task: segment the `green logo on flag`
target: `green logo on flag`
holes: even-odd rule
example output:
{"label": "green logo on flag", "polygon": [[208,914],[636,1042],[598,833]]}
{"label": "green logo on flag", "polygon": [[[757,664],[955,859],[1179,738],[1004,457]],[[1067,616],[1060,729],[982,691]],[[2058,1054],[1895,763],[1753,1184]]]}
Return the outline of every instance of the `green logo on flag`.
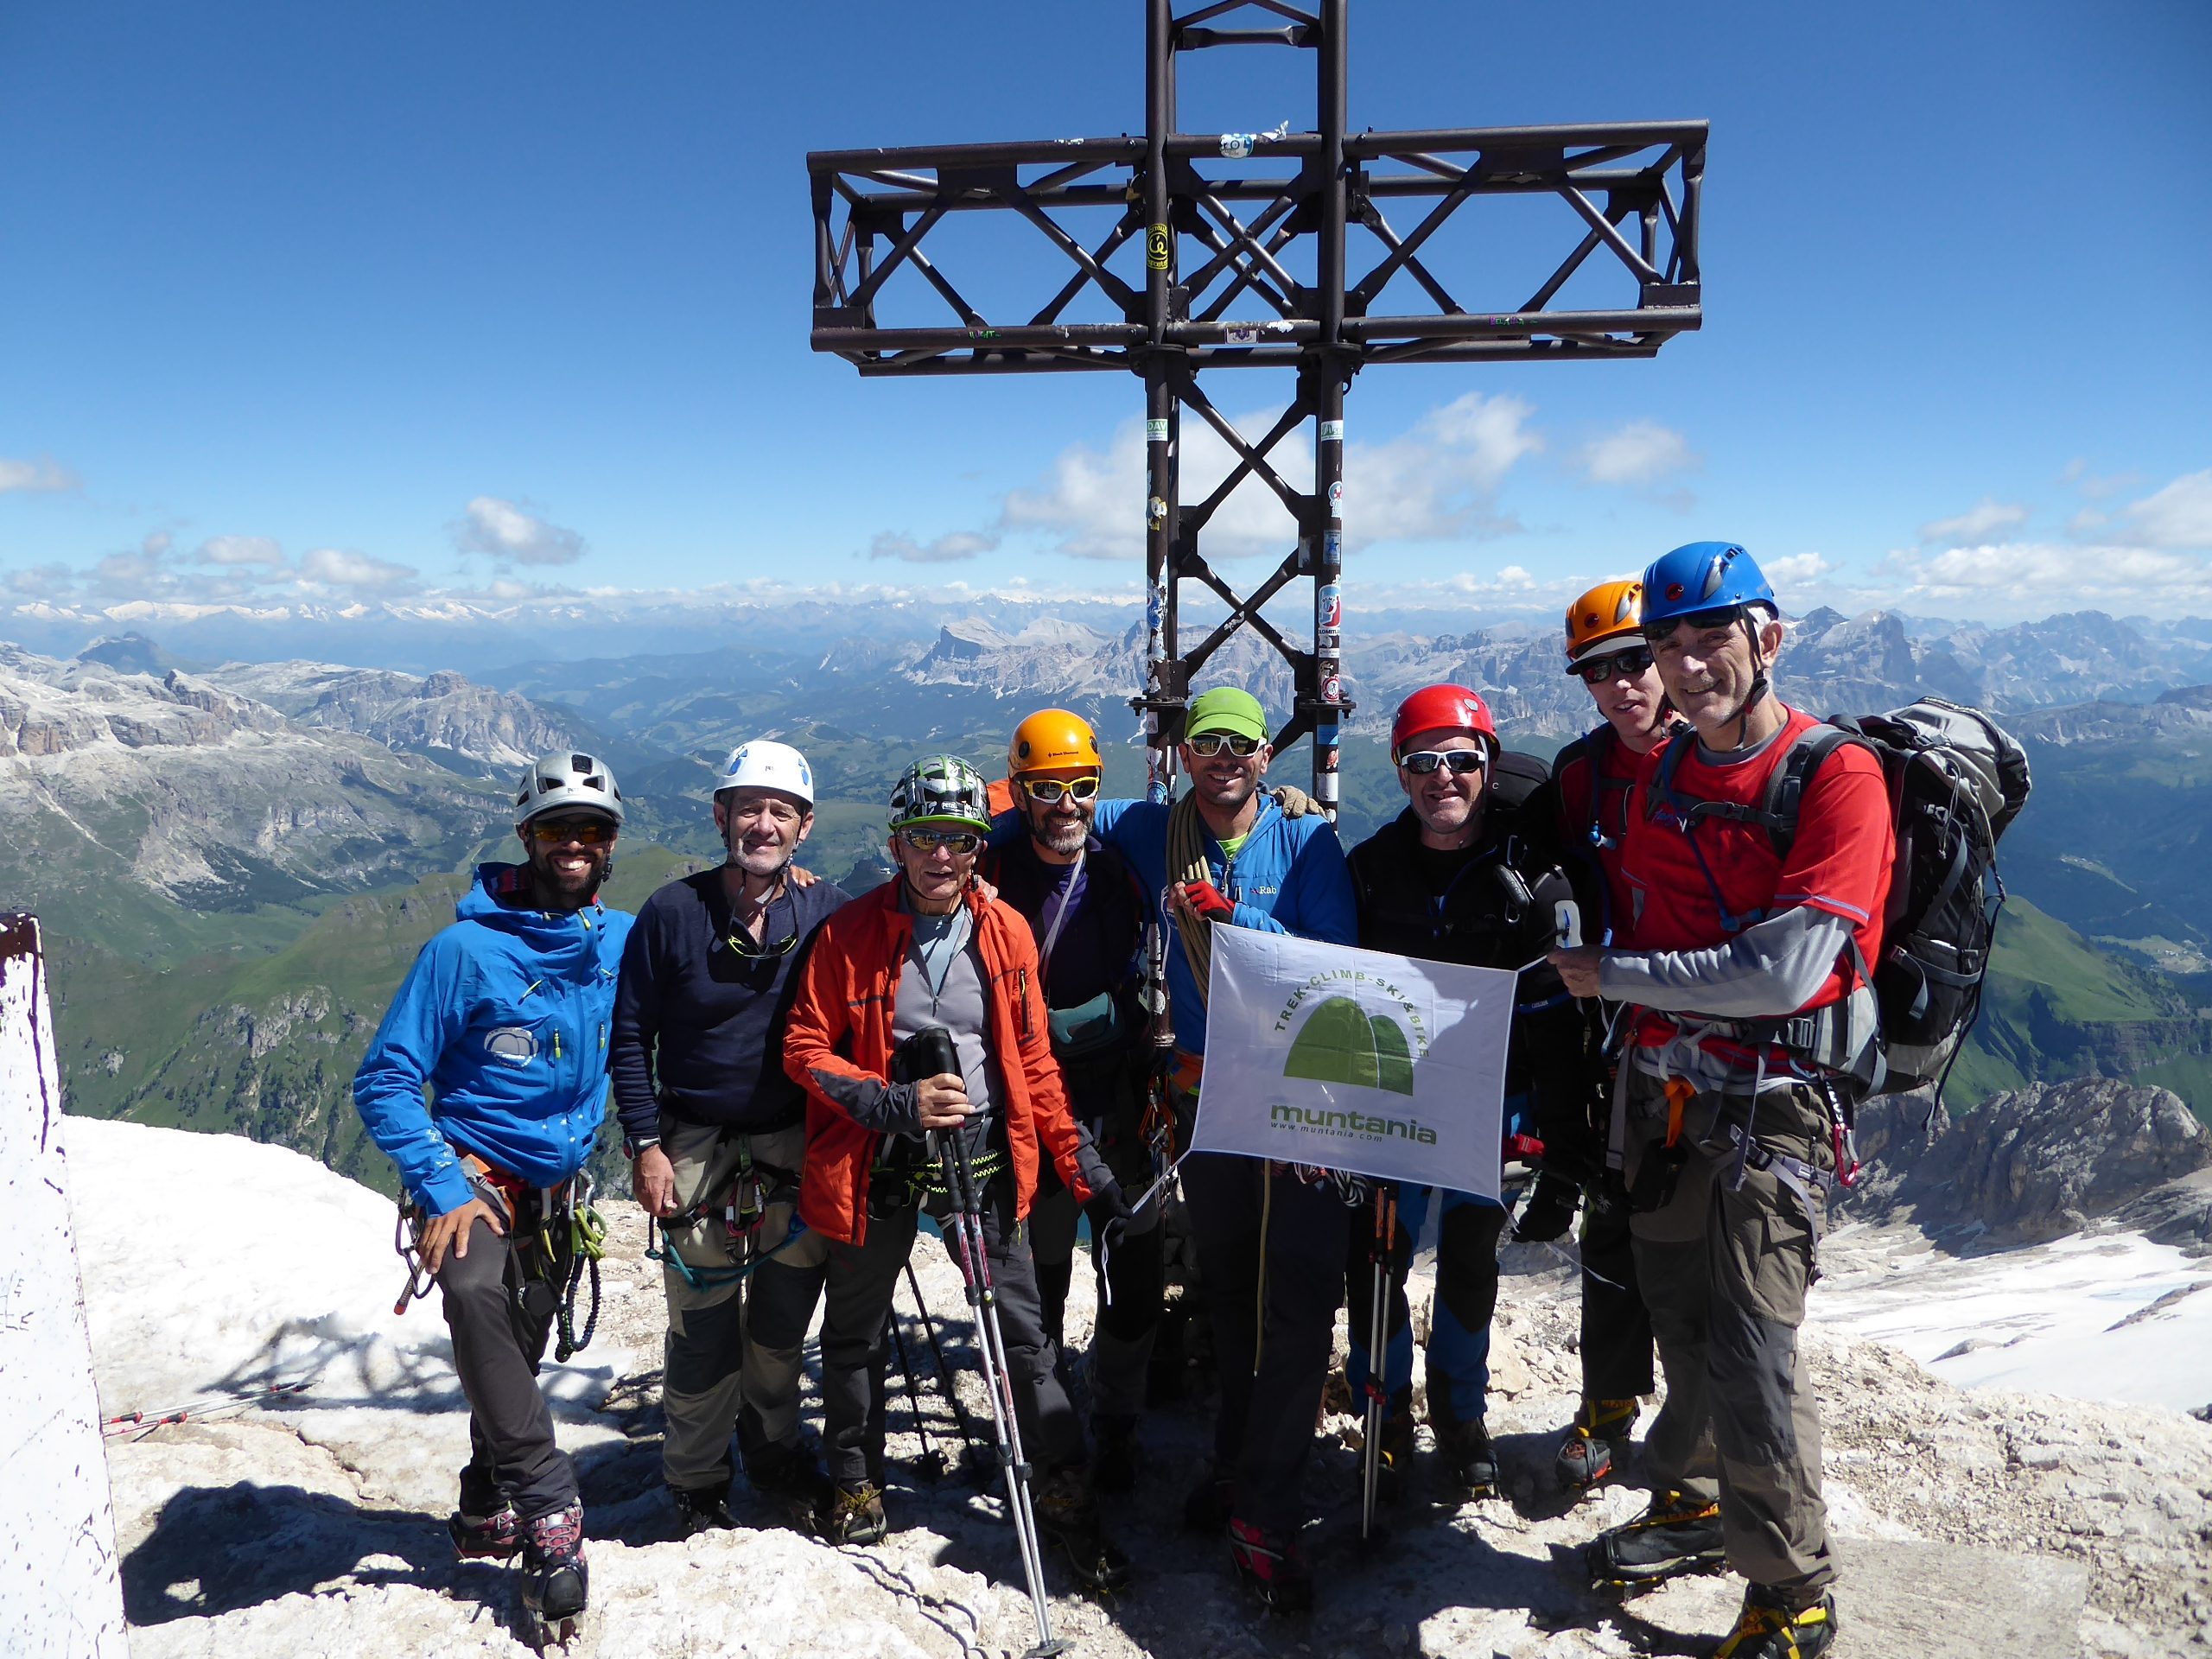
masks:
{"label": "green logo on flag", "polygon": [[1324,998],[1293,1041],[1284,1068],[1284,1077],[1355,1085],[1412,1096],[1414,1092],[1413,1055],[1405,1031],[1388,1014],[1370,1015],[1357,1002],[1345,996]]}

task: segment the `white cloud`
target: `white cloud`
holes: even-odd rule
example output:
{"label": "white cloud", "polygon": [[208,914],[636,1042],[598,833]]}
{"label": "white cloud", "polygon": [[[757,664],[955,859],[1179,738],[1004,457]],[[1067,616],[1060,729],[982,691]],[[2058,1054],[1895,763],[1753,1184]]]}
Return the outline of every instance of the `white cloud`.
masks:
{"label": "white cloud", "polygon": [[885,531],[878,534],[873,540],[867,556],[871,560],[892,559],[915,563],[948,563],[969,559],[997,547],[999,537],[995,535],[969,531],[956,531],[939,536],[925,544],[918,543],[910,533]]}
{"label": "white cloud", "polygon": [[22,599],[41,600],[63,597],[73,592],[79,580],[79,573],[57,562],[8,572],[1,580],[10,593]]}
{"label": "white cloud", "polygon": [[2084,571],[2094,571],[2098,608],[2113,609],[2120,603],[2202,603],[2212,600],[2212,562],[2183,552],[2110,544],[2004,543],[1949,549],[1931,556],[1903,552],[1891,556],[1891,569],[1908,580],[1909,596],[1944,601],[1997,594],[2010,599],[2050,595],[2071,604],[2081,599]]}
{"label": "white cloud", "polygon": [[[1379,443],[1350,442],[1345,449],[1344,513],[1348,543],[1355,546],[1382,541],[1436,541],[1499,531],[1495,492],[1516,461],[1541,448],[1541,438],[1527,427],[1532,408],[1516,397],[1470,392],[1427,415],[1406,433]],[[1062,452],[1043,480],[1002,499],[1000,531],[1057,535],[1058,552],[1078,557],[1141,559],[1146,528],[1147,447],[1142,423],[1133,419],[1118,427],[1105,450],[1078,443]],[[1298,534],[1290,511],[1264,480],[1248,475],[1223,503],[1201,533],[1200,545],[1211,558],[1235,558],[1287,553]],[[1186,508],[1205,501],[1232,470],[1237,457],[1226,441],[1188,410],[1181,420],[1180,492]],[[1294,491],[1310,490],[1314,469],[1309,426],[1287,436],[1269,453],[1269,464]],[[1228,417],[1248,442],[1265,435],[1277,416],[1270,410]]]}
{"label": "white cloud", "polygon": [[483,553],[503,563],[559,564],[572,563],[582,557],[587,547],[580,533],[558,525],[510,500],[481,495],[468,503],[464,518],[451,527],[455,544],[465,553]]}
{"label": "white cloud", "polygon": [[2127,538],[2151,548],[2212,550],[2212,467],[2179,477],[2154,493],[2126,507],[2124,515],[2133,524]]}
{"label": "white cloud", "polygon": [[32,461],[0,458],[0,493],[53,493],[75,489],[80,482],[75,475],[48,457],[41,457]]}
{"label": "white cloud", "polygon": [[301,559],[299,575],[303,580],[327,586],[372,591],[394,590],[411,585],[419,573],[415,567],[379,559],[352,550],[327,548],[312,550]]}
{"label": "white cloud", "polygon": [[1617,431],[1583,446],[1576,460],[1591,481],[1605,485],[1643,486],[1674,474],[1695,468],[1701,460],[1692,449],[1683,434],[1649,420],[1631,422]]}
{"label": "white cloud", "polygon": [[1788,584],[1810,583],[1835,572],[1840,567],[1817,552],[1808,551],[1765,562],[1761,568],[1771,583]]}
{"label": "white cloud", "polygon": [[1974,507],[1959,515],[1923,524],[1917,537],[1923,545],[1942,543],[1953,544],[1985,542],[1999,532],[2017,528],[2026,522],[2030,515],[2025,506],[1998,503],[1993,497],[1986,497]]}
{"label": "white cloud", "polygon": [[[251,536],[218,536],[205,542],[194,556],[198,563],[228,567],[264,567],[274,569],[282,569],[286,562],[280,544],[271,537]],[[157,549],[153,536],[146,540],[145,550],[157,556],[168,549],[168,537],[162,536]]]}

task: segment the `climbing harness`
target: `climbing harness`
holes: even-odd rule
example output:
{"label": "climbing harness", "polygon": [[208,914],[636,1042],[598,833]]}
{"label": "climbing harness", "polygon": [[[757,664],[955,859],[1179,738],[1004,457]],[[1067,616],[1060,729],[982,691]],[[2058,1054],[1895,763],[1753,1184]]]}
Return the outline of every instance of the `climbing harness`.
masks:
{"label": "climbing harness", "polygon": [[[646,1258],[665,1263],[694,1293],[716,1289],[742,1281],[763,1263],[784,1249],[806,1230],[798,1212],[799,1178],[797,1173],[753,1159],[749,1135],[734,1135],[738,1163],[725,1175],[705,1182],[701,1198],[686,1210],[660,1224],[649,1216]],[[671,1236],[677,1230],[695,1227],[719,1218],[728,1267],[700,1267],[686,1261],[674,1245]],[[788,1219],[781,1237],[770,1242],[765,1236],[769,1213],[779,1205],[788,1207]]]}
{"label": "climbing harness", "polygon": [[[590,1344],[601,1310],[600,1262],[605,1255],[606,1222],[591,1201],[594,1183],[585,1172],[555,1187],[532,1187],[472,1154],[461,1160],[475,1196],[497,1209],[508,1227],[508,1241],[523,1268],[524,1281],[516,1287],[518,1300],[535,1286],[549,1287],[555,1299],[556,1361],[562,1363]],[[407,1280],[392,1311],[403,1316],[410,1303],[427,1296],[436,1281],[422,1257],[422,1242],[428,1227],[427,1211],[402,1197],[395,1225],[394,1248],[407,1269]],[[579,1294],[588,1281],[590,1305],[580,1335],[574,1322]]]}

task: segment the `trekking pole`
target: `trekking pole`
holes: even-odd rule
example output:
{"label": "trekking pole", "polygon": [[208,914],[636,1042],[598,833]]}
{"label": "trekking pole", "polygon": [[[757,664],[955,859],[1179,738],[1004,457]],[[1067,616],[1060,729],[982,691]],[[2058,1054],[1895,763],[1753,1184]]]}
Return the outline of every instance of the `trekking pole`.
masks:
{"label": "trekking pole", "polygon": [[1389,1296],[1396,1223],[1396,1189],[1390,1183],[1378,1183],[1375,1196],[1374,1227],[1370,1242],[1372,1283],[1364,1419],[1361,1536],[1363,1542],[1371,1540],[1378,1494],[1382,1431],[1389,1404],[1386,1348],[1389,1332]]}
{"label": "trekking pole", "polygon": [[944,1454],[931,1445],[909,1357],[894,1308],[889,1319],[890,1333],[922,1449],[916,1468],[925,1480],[932,1484],[944,1476],[947,1465]]}
{"label": "trekking pole", "polygon": [[[934,1356],[942,1390],[948,1402],[963,1440],[964,1458],[972,1459],[976,1450],[976,1440],[970,1420],[956,1389],[946,1358],[909,1256],[905,1270],[925,1334]],[[893,1315],[895,1330],[895,1307]]]}
{"label": "trekking pole", "polygon": [[1066,1652],[1068,1645],[1052,1637],[1029,1483],[1030,1470],[1023,1454],[1008,1364],[983,1235],[980,1195],[960,1130],[936,1131],[939,1155],[951,1199],[950,1219],[954,1223],[957,1251],[976,1323],[985,1382],[991,1402],[997,1456],[1004,1478],[1039,1638],[1023,1659],[1040,1659]]}

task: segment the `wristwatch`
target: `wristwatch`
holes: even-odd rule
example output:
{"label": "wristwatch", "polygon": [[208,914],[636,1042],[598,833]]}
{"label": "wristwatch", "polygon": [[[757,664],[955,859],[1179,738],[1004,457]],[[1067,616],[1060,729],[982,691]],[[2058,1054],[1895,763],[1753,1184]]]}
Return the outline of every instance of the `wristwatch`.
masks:
{"label": "wristwatch", "polygon": [[651,1135],[640,1138],[632,1138],[626,1135],[623,1143],[623,1149],[626,1158],[633,1162],[644,1151],[656,1147],[661,1144],[658,1135]]}

